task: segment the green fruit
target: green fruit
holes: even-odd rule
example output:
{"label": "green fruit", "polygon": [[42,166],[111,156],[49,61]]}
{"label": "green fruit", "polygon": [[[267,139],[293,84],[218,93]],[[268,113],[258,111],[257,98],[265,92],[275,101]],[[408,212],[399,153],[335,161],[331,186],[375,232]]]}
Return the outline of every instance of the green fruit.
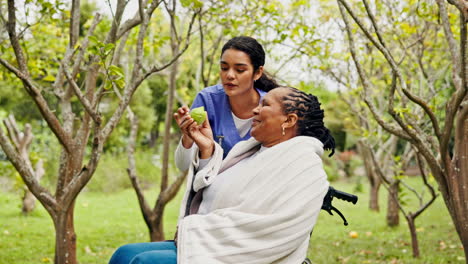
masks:
{"label": "green fruit", "polygon": [[190,111],[190,115],[194,120],[197,124],[201,125],[205,120],[207,115],[207,113],[204,108],[204,106],[199,107],[195,108]]}

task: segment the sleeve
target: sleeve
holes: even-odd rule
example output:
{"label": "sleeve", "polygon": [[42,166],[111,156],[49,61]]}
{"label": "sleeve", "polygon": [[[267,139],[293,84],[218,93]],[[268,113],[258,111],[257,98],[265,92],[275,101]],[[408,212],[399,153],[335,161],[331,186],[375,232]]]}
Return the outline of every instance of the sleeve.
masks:
{"label": "sleeve", "polygon": [[223,159],[223,150],[221,146],[215,142],[214,144],[215,146],[214,152],[211,158],[207,160],[207,162],[201,166],[201,159],[196,154],[193,160],[193,164],[195,173],[192,189],[196,192],[210,185],[215,179],[221,167]]}
{"label": "sleeve", "polygon": [[186,171],[188,170],[190,165],[194,158],[195,154],[196,153],[198,149],[194,143],[191,148],[187,149],[182,144],[182,140],[181,138],[175,152],[175,163],[177,168],[181,171]]}
{"label": "sleeve", "polygon": [[[316,222],[325,195],[329,185],[324,172],[315,171],[317,177],[310,177],[314,171],[306,170],[302,174],[297,174],[298,180],[291,184],[284,185],[284,189],[288,191],[271,198],[276,201],[271,207],[271,200],[257,205],[249,206],[250,210],[243,210],[243,204],[233,207],[219,209],[205,215],[191,215],[186,217],[179,222],[178,258],[178,264],[219,263],[241,263],[245,264],[276,263],[301,263],[306,254],[310,233]],[[243,203],[255,204],[257,200],[262,200],[264,195],[260,197]],[[273,194],[263,189],[259,191],[268,196]],[[305,180],[308,176],[309,180]]]}

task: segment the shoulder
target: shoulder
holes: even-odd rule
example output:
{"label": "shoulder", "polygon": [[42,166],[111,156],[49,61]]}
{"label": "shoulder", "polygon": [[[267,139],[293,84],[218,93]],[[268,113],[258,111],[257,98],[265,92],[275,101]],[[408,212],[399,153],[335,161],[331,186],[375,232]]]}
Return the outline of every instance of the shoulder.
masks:
{"label": "shoulder", "polygon": [[315,156],[319,158],[323,155],[324,150],[323,149],[323,143],[316,138],[308,136],[297,136],[286,141],[274,146],[275,147],[282,150],[283,153],[289,153],[304,154]]}
{"label": "shoulder", "polygon": [[225,95],[224,89],[222,85],[221,84],[218,84],[204,88],[202,91],[199,92],[200,95],[209,96]]}
{"label": "shoulder", "polygon": [[256,139],[252,137],[246,140],[242,140],[236,143],[232,148],[228,154],[228,156],[235,156],[240,155],[250,150],[255,147],[260,145],[261,143],[256,140]]}
{"label": "shoulder", "polygon": [[197,95],[193,103],[192,108],[202,106],[204,106],[211,109],[211,108],[215,108],[219,106],[219,105],[223,100],[223,99],[226,95],[223,88],[222,84],[218,84],[213,86],[207,87],[200,91]]}

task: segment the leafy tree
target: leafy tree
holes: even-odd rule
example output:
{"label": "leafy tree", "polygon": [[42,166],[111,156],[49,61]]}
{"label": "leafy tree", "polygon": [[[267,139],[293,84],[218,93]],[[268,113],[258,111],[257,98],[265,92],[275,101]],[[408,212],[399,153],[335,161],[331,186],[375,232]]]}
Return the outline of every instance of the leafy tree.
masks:
{"label": "leafy tree", "polygon": [[[377,123],[388,132],[410,142],[429,167],[432,175],[436,180],[467,255],[468,249],[468,207],[463,197],[467,197],[468,162],[466,162],[468,147],[468,108],[466,67],[467,63],[466,49],[467,45],[467,1],[449,1],[437,0],[435,5],[414,1],[396,2],[392,1],[376,2],[362,1],[363,5],[351,6],[348,0],[338,0],[348,38],[351,55],[358,77],[363,88],[361,96]],[[380,66],[386,68],[385,75],[376,76],[362,58],[365,45],[375,50],[371,55],[379,58]],[[387,114],[380,112],[376,102],[384,103]],[[438,112],[438,106],[434,102],[443,101],[444,109]],[[452,73],[448,81],[444,77],[446,68]],[[377,90],[379,82],[386,84],[386,89]],[[419,253],[413,246],[413,253],[416,257]],[[453,139],[454,145],[449,144]]]}
{"label": "leafy tree", "polygon": [[[145,43],[148,43],[148,26],[153,13],[159,8],[162,1],[140,1],[137,13],[126,21],[122,21],[122,16],[128,1],[118,0],[111,22],[100,27],[101,18],[100,14],[95,14],[87,26],[85,36],[80,35],[81,7],[79,0],[73,0],[70,7],[57,0],[52,3],[41,1],[27,5],[35,5],[40,11],[37,22],[24,24],[19,21],[17,8],[14,0],[7,0],[7,16],[4,24],[8,33],[9,45],[3,44],[0,64],[20,80],[24,89],[57,139],[61,147],[55,192],[53,193],[36,180],[34,171],[31,166],[15,149],[1,128],[0,131],[0,145],[30,190],[46,209],[53,221],[56,232],[55,263],[76,263],[76,237],[73,221],[75,199],[91,178],[98,164],[106,142],[127,108],[136,89],[151,75],[168,67],[185,51],[189,44],[187,36],[178,53],[173,53],[166,61],[159,65],[153,61],[149,64],[144,63]],[[126,43],[127,36],[133,31],[137,31],[137,38],[132,49],[131,71],[126,75],[120,66],[113,62],[121,55]],[[53,50],[54,54],[48,54],[49,49],[38,50],[39,54],[28,52],[34,45],[28,36],[45,37],[56,40],[49,42],[62,48]],[[103,115],[101,109],[111,106],[104,103],[108,97],[119,101],[118,105]],[[41,25],[47,25],[49,29],[41,32]],[[99,29],[102,35],[95,32]],[[48,97],[47,92],[54,96]]]}

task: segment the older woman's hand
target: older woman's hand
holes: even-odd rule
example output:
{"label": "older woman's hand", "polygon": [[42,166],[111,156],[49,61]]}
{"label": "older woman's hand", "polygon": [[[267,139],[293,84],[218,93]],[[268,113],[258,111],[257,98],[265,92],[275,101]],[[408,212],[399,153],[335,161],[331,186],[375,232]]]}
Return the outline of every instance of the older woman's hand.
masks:
{"label": "older woman's hand", "polygon": [[184,107],[179,108],[174,115],[174,117],[183,134],[182,143],[185,148],[190,148],[194,141],[200,149],[200,158],[210,158],[214,150],[214,144],[212,131],[209,123],[208,118],[200,125],[196,123],[190,115],[190,109],[186,106],[182,106]]}
{"label": "older woman's hand", "polygon": [[200,126],[194,121],[189,125],[187,130],[189,135],[198,146],[200,151],[200,158],[205,159],[211,157],[214,151],[214,143],[212,131],[211,127],[207,118],[206,118],[204,122]]}

